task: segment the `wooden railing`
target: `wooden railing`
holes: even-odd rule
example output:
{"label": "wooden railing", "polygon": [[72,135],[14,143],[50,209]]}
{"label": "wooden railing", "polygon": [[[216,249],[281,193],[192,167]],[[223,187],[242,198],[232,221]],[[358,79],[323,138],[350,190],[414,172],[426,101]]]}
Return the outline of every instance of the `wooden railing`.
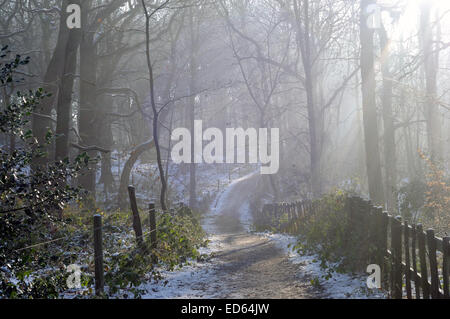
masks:
{"label": "wooden railing", "polygon": [[[354,249],[355,255],[368,265],[372,263],[378,264],[382,268],[383,287],[389,294],[391,298],[426,299],[450,298],[449,283],[450,253],[450,237],[437,238],[433,229],[423,230],[422,224],[410,225],[399,216],[393,216],[363,199],[356,197],[347,197],[342,217],[346,221],[347,238],[342,244]],[[320,200],[318,201],[299,201],[292,203],[281,203],[264,205],[255,218],[255,226],[260,229],[269,229],[294,235],[300,234],[307,221],[320,210]]]}
{"label": "wooden railing", "polygon": [[[94,248],[95,270],[95,289],[96,295],[102,295],[104,291],[104,275],[103,236],[102,215],[94,215]],[[137,244],[145,253],[149,253],[144,244],[142,225],[137,203],[135,192],[135,188],[129,185],[128,190],[132,215],[131,218],[133,227],[136,237]],[[155,203],[151,202],[148,206],[149,210],[148,209],[149,216],[148,220],[149,224],[150,246],[150,252],[157,248],[156,214]],[[151,259],[155,265],[158,261],[156,256],[152,254]]]}

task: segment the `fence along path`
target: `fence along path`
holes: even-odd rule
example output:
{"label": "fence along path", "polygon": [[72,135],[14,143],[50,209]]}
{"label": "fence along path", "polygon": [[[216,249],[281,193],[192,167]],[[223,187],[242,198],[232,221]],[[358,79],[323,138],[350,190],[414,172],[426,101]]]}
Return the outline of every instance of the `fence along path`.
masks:
{"label": "fence along path", "polygon": [[[433,229],[423,230],[422,224],[410,225],[399,216],[393,216],[365,200],[358,197],[347,197],[345,205],[345,215],[348,238],[344,241],[343,245],[353,245],[355,249],[355,257],[368,265],[374,262],[381,267],[383,281],[382,288],[388,291],[390,296],[395,299],[406,298],[427,299],[450,298],[449,283],[450,253],[450,237],[440,238],[436,237]],[[308,219],[314,216],[320,207],[320,201],[298,201],[291,203],[280,203],[264,205],[262,210],[258,212],[255,220],[257,227],[297,235]]]}
{"label": "fence along path", "polygon": [[[96,295],[102,295],[104,291],[104,271],[102,234],[103,232],[102,219],[102,215],[94,215],[94,248],[95,270],[95,289]],[[129,185],[128,190],[132,215],[132,221],[137,243],[139,247],[149,254],[148,248],[144,246],[142,225],[135,195],[135,188]],[[155,250],[157,245],[156,222],[156,212],[155,205],[152,201],[149,205],[149,223],[150,247],[151,251]],[[152,261],[155,265],[159,259],[152,253]]]}

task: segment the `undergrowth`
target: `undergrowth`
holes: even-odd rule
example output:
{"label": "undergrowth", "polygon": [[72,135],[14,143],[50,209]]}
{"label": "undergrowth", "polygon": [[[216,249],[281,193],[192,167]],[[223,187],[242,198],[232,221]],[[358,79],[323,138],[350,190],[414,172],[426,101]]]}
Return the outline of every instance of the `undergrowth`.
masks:
{"label": "undergrowth", "polygon": [[[198,249],[207,244],[203,231],[197,220],[198,216],[187,208],[176,208],[167,213],[157,212],[157,249],[151,250],[147,217],[141,216],[144,233],[144,247],[138,245],[132,228],[131,211],[102,212],[99,208],[94,211],[85,207],[81,204],[64,209],[63,220],[58,220],[53,218],[43,219],[36,223],[31,233],[26,229],[15,237],[1,237],[0,252],[0,298],[96,298],[94,290],[93,214],[103,215],[103,241],[105,284],[105,292],[103,298],[129,297],[138,298],[145,292],[141,285],[145,282],[163,279],[161,273],[165,270],[173,270],[186,264],[190,261],[203,258]],[[67,289],[67,279],[71,274],[66,267],[73,264],[79,265],[81,272],[80,289]]]}
{"label": "undergrowth", "polygon": [[293,249],[302,254],[316,254],[320,263],[321,268],[326,271],[326,279],[331,279],[333,272],[345,273],[344,272],[361,270],[360,255],[361,251],[351,244],[359,237],[356,232],[349,234],[346,207],[346,200],[349,194],[341,190],[337,190],[313,202],[313,204],[316,208],[315,213],[309,215],[301,221],[298,233],[299,240]]}

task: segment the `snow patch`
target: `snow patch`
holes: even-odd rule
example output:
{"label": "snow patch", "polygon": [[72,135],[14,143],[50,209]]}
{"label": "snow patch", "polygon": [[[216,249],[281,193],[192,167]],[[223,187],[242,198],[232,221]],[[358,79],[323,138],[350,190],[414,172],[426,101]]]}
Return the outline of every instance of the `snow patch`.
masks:
{"label": "snow patch", "polygon": [[[231,200],[229,196],[233,189],[237,184],[254,176],[257,172],[253,172],[242,177],[235,179],[224,189],[221,192],[212,203],[209,210],[208,214],[204,216],[202,224],[203,229],[209,234],[216,234],[217,230],[215,224],[215,219],[223,210],[225,206],[227,201]],[[252,223],[250,214],[249,203],[247,202],[240,207],[240,212],[241,222],[248,231]]]}
{"label": "snow patch", "polygon": [[320,267],[320,262],[317,255],[301,255],[291,248],[297,243],[298,238],[283,234],[275,234],[266,232],[258,234],[273,241],[277,247],[284,250],[285,253],[289,258],[292,263],[300,265],[299,272],[303,274],[319,280],[320,287],[325,291],[326,298],[339,299],[383,299],[387,296],[382,292],[368,289],[366,285],[368,274],[357,274],[353,275],[349,274],[333,273],[331,279],[325,279],[326,271]]}
{"label": "snow patch", "polygon": [[[158,282],[149,282],[140,287],[148,291],[141,297],[145,299],[180,299],[203,298],[217,298],[218,294],[223,290],[223,284],[217,279],[218,275],[217,269],[219,265],[218,260],[202,262],[191,261],[190,264],[174,271],[163,271],[162,275],[164,279]],[[208,236],[209,243],[207,247],[203,247],[199,249],[199,253],[204,255],[211,256],[216,252],[220,250],[222,246],[219,236],[215,235]]]}
{"label": "snow patch", "polygon": [[181,270],[173,272],[167,272],[163,273],[165,285],[161,282],[153,282],[145,285],[145,288],[148,292],[142,296],[142,298],[163,299],[180,299],[203,298],[214,298],[220,290],[221,285],[216,278],[216,271],[213,267],[212,263],[197,264],[190,266],[184,266]]}
{"label": "snow patch", "polygon": [[250,206],[249,202],[245,202],[240,208],[239,210],[240,218],[240,222],[246,230],[246,231],[250,232],[251,228],[251,227],[253,224],[253,219],[250,212]]}

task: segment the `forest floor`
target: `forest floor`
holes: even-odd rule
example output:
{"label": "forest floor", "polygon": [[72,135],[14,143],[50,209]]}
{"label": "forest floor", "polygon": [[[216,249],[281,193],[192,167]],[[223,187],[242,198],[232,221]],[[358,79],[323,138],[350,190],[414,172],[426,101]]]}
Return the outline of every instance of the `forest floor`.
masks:
{"label": "forest floor", "polygon": [[[173,273],[167,273],[165,286],[155,283],[149,283],[146,287],[148,292],[143,298],[281,298],[285,299],[326,298],[370,298],[364,284],[367,277],[338,274],[331,280],[323,282],[319,277],[324,276],[314,256],[300,256],[288,249],[288,244],[295,244],[296,238],[279,234],[255,233],[250,232],[251,218],[249,211],[249,198],[260,178],[260,174],[251,174],[234,181],[218,196],[211,206],[210,212],[203,221],[203,226],[209,235],[211,242],[207,252],[211,256],[206,262],[193,264]],[[383,297],[380,295],[372,295],[372,297]]]}

